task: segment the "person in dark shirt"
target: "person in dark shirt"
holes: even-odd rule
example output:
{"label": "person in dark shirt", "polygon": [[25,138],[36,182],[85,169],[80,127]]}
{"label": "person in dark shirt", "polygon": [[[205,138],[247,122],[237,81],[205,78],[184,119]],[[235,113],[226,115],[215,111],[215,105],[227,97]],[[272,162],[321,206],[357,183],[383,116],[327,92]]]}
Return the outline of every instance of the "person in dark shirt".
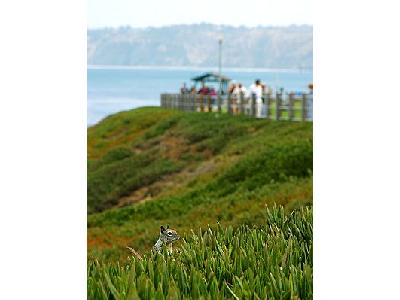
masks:
{"label": "person in dark shirt", "polygon": [[198,94],[204,95],[208,95],[209,93],[209,88],[207,86],[203,85],[203,87],[199,90]]}

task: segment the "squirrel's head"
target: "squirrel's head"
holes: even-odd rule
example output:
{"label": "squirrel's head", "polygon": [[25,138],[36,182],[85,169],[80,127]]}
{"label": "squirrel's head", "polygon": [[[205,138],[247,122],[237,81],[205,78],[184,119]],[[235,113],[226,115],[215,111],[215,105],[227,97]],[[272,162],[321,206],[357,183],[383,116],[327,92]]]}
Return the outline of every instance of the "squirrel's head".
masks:
{"label": "squirrel's head", "polygon": [[171,229],[170,230],[168,225],[167,228],[164,228],[164,226],[161,226],[160,229],[160,238],[164,243],[168,244],[180,239],[180,237],[175,230]]}

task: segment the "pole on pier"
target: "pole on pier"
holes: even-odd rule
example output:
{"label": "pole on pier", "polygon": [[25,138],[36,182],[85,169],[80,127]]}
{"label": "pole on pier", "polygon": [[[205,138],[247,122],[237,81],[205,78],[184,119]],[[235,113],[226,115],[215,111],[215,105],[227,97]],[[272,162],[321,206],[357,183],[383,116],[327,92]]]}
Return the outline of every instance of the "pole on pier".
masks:
{"label": "pole on pier", "polygon": [[222,90],[222,82],[221,78],[222,72],[222,45],[223,39],[221,38],[220,37],[218,41],[219,45],[219,54],[218,65],[219,83],[219,94],[221,94]]}

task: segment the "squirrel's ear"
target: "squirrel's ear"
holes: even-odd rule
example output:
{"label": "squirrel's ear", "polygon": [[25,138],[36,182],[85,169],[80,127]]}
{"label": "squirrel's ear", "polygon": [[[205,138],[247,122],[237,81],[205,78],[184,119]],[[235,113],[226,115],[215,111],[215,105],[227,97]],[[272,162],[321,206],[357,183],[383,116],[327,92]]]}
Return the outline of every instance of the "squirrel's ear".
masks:
{"label": "squirrel's ear", "polygon": [[167,225],[167,229],[169,229],[169,225]]}
{"label": "squirrel's ear", "polygon": [[162,225],[160,228],[161,233],[162,233],[166,230],[165,229]]}

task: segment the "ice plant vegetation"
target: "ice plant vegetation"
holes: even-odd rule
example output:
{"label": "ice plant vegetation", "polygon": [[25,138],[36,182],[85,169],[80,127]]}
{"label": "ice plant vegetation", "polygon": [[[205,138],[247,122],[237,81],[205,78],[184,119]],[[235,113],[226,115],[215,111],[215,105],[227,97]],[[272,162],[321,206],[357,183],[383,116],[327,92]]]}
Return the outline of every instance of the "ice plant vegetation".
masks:
{"label": "ice plant vegetation", "polygon": [[88,261],[88,299],[312,299],[312,236],[313,232],[312,219],[312,207],[305,206],[288,213],[282,206],[267,208],[264,224],[255,226],[243,225],[237,228],[218,226],[184,236],[175,244],[178,251],[168,254],[164,246],[159,254],[149,252],[143,255],[142,260],[132,255],[127,263]]}

